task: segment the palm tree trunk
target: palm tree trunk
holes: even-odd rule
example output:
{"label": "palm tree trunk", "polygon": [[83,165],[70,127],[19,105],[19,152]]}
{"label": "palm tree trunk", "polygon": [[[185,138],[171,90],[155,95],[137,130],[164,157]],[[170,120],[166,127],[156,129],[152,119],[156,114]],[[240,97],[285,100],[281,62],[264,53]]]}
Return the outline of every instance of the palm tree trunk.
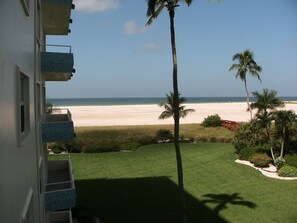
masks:
{"label": "palm tree trunk", "polygon": [[176,48],[175,39],[174,18],[174,7],[171,8],[173,9],[169,9],[170,24],[171,38],[172,53],[173,63],[173,81],[174,103],[174,140],[176,156],[177,167],[178,177],[178,183],[179,187],[180,199],[182,211],[182,222],[185,223],[187,222],[186,204],[184,192],[183,175],[183,171],[182,160],[179,142],[179,118],[180,120],[179,113],[179,94],[178,89],[177,68],[177,59]]}
{"label": "palm tree trunk", "polygon": [[273,146],[273,140],[270,132],[271,128],[270,126],[268,127],[266,127],[266,133],[268,137],[270,146],[270,150],[271,154],[274,164],[276,164],[276,160],[274,155]]}
{"label": "palm tree trunk", "polygon": [[282,142],[281,149],[280,157],[283,158],[283,155],[285,143],[285,128],[283,128],[283,138]]}
{"label": "palm tree trunk", "polygon": [[248,93],[246,78],[244,80],[245,88],[247,96],[247,104],[248,110],[250,113],[250,118],[252,121],[252,110],[250,106],[250,100],[249,91]]}

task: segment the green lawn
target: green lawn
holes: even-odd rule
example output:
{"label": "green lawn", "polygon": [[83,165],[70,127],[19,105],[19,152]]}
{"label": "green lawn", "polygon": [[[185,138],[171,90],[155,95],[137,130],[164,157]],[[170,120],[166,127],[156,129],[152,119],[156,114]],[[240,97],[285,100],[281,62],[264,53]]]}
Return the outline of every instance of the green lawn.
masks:
{"label": "green lawn", "polygon": [[[180,218],[174,147],[170,144],[144,146],[137,152],[123,152],[92,154],[72,154],[71,158],[75,176],[78,200],[78,204],[87,207],[102,219],[102,223],[172,223],[179,222]],[[296,202],[297,194],[297,181],[284,181],[267,178],[257,171],[249,167],[234,162],[236,156],[232,144],[206,143],[199,144],[182,144],[182,151],[184,170],[184,177],[188,210],[188,223],[208,222],[233,222],[246,223],[275,222],[289,223],[296,222],[297,216]],[[63,155],[50,158],[63,158]]]}

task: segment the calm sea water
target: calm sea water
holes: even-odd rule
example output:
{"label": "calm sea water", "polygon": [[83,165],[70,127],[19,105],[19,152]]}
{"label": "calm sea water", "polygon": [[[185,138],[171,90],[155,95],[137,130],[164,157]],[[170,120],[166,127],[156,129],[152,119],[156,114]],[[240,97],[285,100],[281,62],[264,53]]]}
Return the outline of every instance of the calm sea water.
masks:
{"label": "calm sea water", "polygon": [[[99,106],[110,105],[125,105],[156,104],[167,101],[165,98],[70,98],[65,99],[63,98],[48,98],[46,103],[50,103],[56,106],[94,106],[101,105]],[[245,102],[247,97],[187,97],[187,103],[198,103],[219,102]],[[286,101],[297,101],[297,97],[280,97]]]}

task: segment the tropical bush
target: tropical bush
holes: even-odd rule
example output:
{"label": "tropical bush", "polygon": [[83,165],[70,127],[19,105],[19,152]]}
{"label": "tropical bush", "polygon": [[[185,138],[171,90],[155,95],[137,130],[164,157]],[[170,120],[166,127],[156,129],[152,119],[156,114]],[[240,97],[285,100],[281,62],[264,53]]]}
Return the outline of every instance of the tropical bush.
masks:
{"label": "tropical bush", "polygon": [[252,147],[250,148],[245,148],[241,149],[238,153],[239,154],[239,158],[240,160],[244,160],[251,161],[252,157],[257,153],[258,149],[257,147]]}
{"label": "tropical bush", "polygon": [[156,134],[156,138],[159,142],[159,140],[163,142],[172,140],[173,139],[173,135],[171,131],[167,129],[161,129],[157,131]]}
{"label": "tropical bush", "polygon": [[257,153],[259,154],[254,154],[251,160],[251,164],[252,163],[257,167],[268,167],[270,163],[272,160],[267,154],[263,154]]}
{"label": "tropical bush", "polygon": [[284,177],[297,177],[297,168],[289,165],[285,165],[278,170],[278,175]]}
{"label": "tropical bush", "polygon": [[48,145],[48,149],[54,153],[57,154],[64,152],[65,152],[65,148],[64,143],[60,142],[52,142],[54,143],[49,143]]}
{"label": "tropical bush", "polygon": [[297,153],[292,153],[294,154],[289,154],[285,155],[286,164],[287,164],[296,168],[297,168]]}
{"label": "tropical bush", "polygon": [[218,127],[222,125],[222,121],[219,115],[217,114],[213,114],[215,115],[211,115],[204,119],[202,123],[201,123],[203,127]]}
{"label": "tropical bush", "polygon": [[75,139],[74,139],[70,141],[65,143],[64,146],[66,151],[70,153],[81,153],[82,150],[84,146],[84,144],[81,140]]}
{"label": "tropical bush", "polygon": [[264,130],[260,128],[256,122],[252,121],[252,122],[241,124],[236,131],[234,137],[233,143],[237,152],[244,148],[249,147],[253,147],[265,144],[267,141],[266,137],[263,131]]}

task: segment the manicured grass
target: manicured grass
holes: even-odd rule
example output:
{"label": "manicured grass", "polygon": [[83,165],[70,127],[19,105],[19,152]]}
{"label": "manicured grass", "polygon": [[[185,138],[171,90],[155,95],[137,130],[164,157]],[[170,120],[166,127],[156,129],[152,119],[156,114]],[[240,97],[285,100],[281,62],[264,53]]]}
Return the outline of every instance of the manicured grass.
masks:
{"label": "manicured grass", "polygon": [[[71,158],[75,176],[78,200],[78,204],[85,206],[101,218],[103,223],[114,223],[118,222],[125,223],[171,223],[180,222],[180,218],[175,157],[173,144],[159,144],[142,147],[137,152],[121,152],[94,154],[72,154]],[[267,178],[257,171],[249,167],[234,162],[236,156],[232,144],[214,143],[202,143],[198,144],[182,144],[182,152],[184,168],[184,180],[185,184],[189,223],[206,222],[238,222],[243,223],[258,222],[278,222],[287,223],[296,222],[297,216],[296,208],[297,186],[297,181],[284,181]],[[52,156],[51,159],[61,159],[66,157],[60,156]]]}

